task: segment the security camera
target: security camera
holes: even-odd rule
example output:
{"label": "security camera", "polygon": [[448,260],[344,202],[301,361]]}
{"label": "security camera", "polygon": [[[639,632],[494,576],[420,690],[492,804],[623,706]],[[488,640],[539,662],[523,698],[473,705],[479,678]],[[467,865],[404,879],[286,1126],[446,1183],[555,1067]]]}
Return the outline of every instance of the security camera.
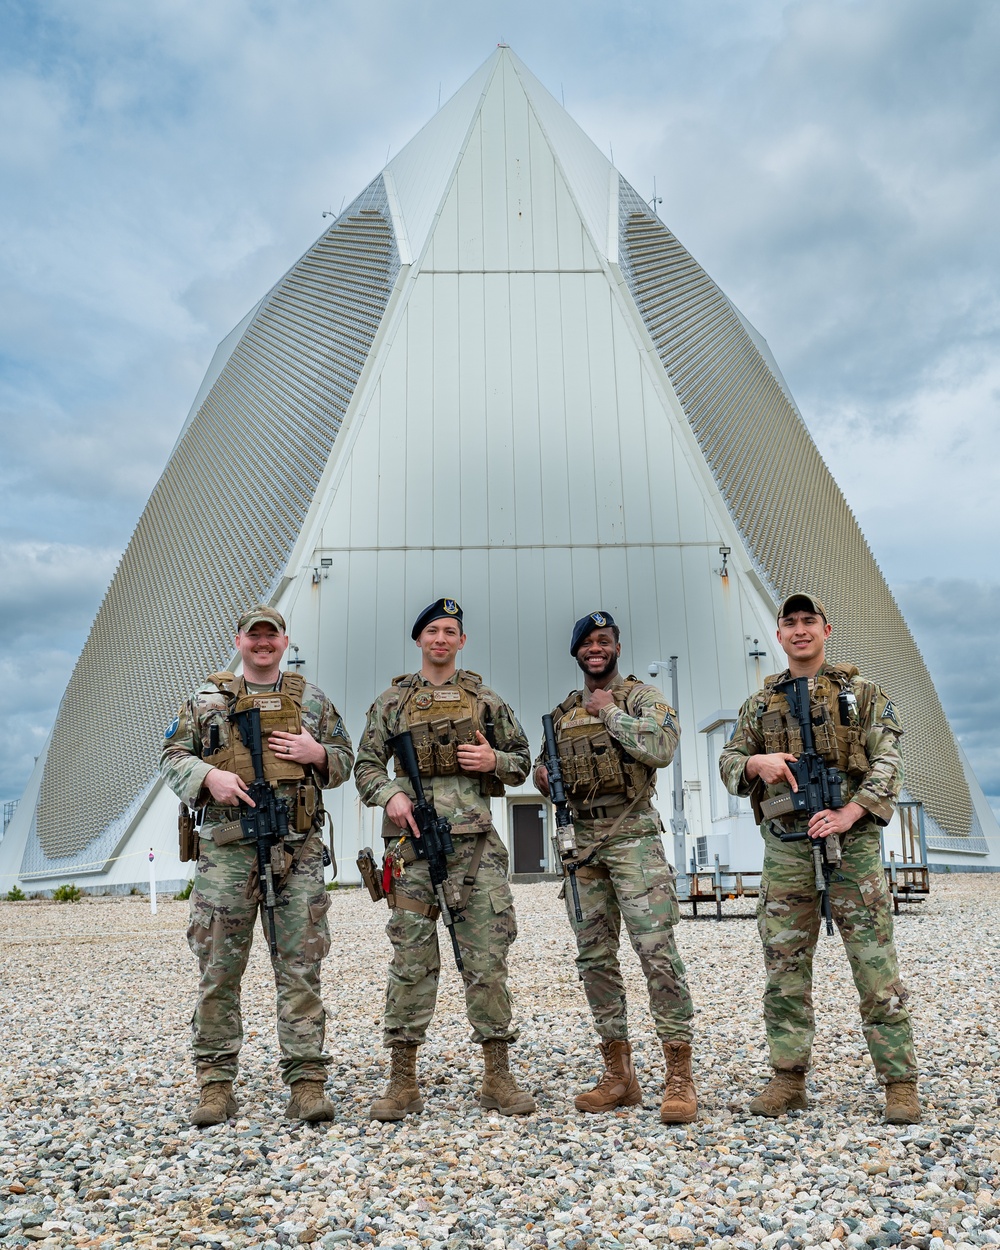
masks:
{"label": "security camera", "polygon": [[648,671],[650,675],[654,677],[658,675],[659,669],[659,665],[656,663],[651,663],[648,667]]}

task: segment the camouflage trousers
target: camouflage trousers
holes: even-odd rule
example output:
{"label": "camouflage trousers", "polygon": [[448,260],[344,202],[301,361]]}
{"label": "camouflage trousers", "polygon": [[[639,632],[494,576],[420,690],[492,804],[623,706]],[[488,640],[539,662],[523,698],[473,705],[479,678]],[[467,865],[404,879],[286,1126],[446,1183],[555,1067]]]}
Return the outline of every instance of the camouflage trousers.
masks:
{"label": "camouflage trousers", "polygon": [[[905,990],[899,976],[890,897],[883,867],[878,833],[873,830],[843,836],[843,865],[832,874],[830,892],[832,915],[841,935],[859,995],[862,1031],[881,1083],[916,1080],[917,1067]],[[821,925],[821,901],[817,892],[811,850],[806,842],[785,843],[765,830],[765,858],[757,914],[767,976],[763,1007],[772,1067],[782,1070],[804,1071],[808,1068],[814,1033],[812,981],[813,957]]]}
{"label": "camouflage trousers", "polygon": [[[191,903],[188,942],[200,966],[199,995],[192,1019],[193,1049],[199,1083],[235,1079],[243,1036],[241,1009],[241,980],[247,965],[255,926],[259,913],[262,935],[267,942],[267,921],[264,906],[246,897],[247,883],[257,855],[251,846],[238,843],[219,848],[203,838]],[[276,990],[281,1077],[287,1085],[301,1079],[324,1080],[329,1056],[324,1053],[325,1011],[320,994],[320,964],[331,946],[326,915],[331,902],[323,881],[321,841],[314,834],[276,899],[275,922],[277,956],[272,959]],[[290,843],[290,851],[302,844]]]}
{"label": "camouflage trousers", "polygon": [[[628,1034],[625,986],[618,958],[622,918],[645,975],[656,1033],[661,1040],[691,1042],[693,1007],[681,958],[676,948],[673,927],[679,920],[674,873],[666,859],[658,828],[647,815],[633,818],[643,832],[634,832],[626,824],[626,836],[618,834],[601,848],[593,860],[576,874],[583,921],[577,924],[570,882],[564,883],[567,912],[576,937],[578,951],[576,963],[598,1034],[604,1040],[627,1040]],[[584,858],[601,835],[600,821],[594,826],[578,823],[576,827],[580,857]]]}
{"label": "camouflage trousers", "polygon": [[[512,1001],[507,986],[509,948],[517,936],[517,925],[508,878],[508,853],[495,830],[491,829],[463,919],[455,929],[464,966],[463,976],[467,1014],[474,1042],[515,1040],[519,1034],[512,1026]],[[393,947],[389,968],[384,1027],[384,1045],[423,1043],[435,1007],[441,964],[440,942],[445,945],[447,959],[453,960],[450,938],[439,929],[441,922],[399,907],[393,909],[385,931]],[[406,866],[402,876],[394,881],[394,894],[427,905],[435,905],[426,862],[418,861]],[[454,837],[455,854],[448,859],[449,877],[459,888],[472,857],[477,838],[473,836]]]}

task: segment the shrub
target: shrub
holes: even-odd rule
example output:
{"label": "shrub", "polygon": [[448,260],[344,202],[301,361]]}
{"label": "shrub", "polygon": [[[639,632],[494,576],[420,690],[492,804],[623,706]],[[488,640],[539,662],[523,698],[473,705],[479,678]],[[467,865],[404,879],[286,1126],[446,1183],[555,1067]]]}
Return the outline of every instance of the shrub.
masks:
{"label": "shrub", "polygon": [[67,883],[56,888],[52,893],[53,900],[59,902],[78,902],[83,896],[83,891],[77,886],[73,884]]}
{"label": "shrub", "polygon": [[19,885],[15,884],[11,890],[7,892],[5,899],[10,902],[24,901],[27,897],[24,892],[20,889]]}
{"label": "shrub", "polygon": [[174,895],[174,899],[178,901],[188,900],[191,894],[194,882],[194,878],[190,878],[182,890]]}

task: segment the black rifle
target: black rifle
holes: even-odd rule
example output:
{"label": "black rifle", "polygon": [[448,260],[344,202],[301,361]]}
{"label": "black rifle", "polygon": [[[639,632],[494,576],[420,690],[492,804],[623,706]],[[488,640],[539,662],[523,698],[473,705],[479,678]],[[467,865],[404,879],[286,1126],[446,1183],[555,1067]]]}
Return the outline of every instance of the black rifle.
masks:
{"label": "black rifle", "polygon": [[259,878],[267,920],[269,947],[272,957],[277,955],[274,913],[276,901],[271,853],[288,835],[288,806],[285,800],[279,797],[270,783],[265,779],[263,765],[263,748],[259,708],[253,707],[232,714],[231,719],[236,725],[244,744],[250,752],[255,778],[248,788],[249,795],[255,806],[242,809],[240,817],[244,841],[255,843]]}
{"label": "black rifle", "polygon": [[555,808],[556,829],[553,835],[554,848],[570,881],[576,922],[581,925],[583,919],[576,876],[577,866],[576,860],[577,848],[575,830],[562,775],[555,736],[553,717],[547,714],[542,716],[545,750],[543,763],[547,771],[549,795]]}
{"label": "black rifle", "polygon": [[387,745],[400,762],[412,786],[415,797],[411,813],[421,836],[411,839],[417,859],[427,861],[431,886],[436,896],[442,919],[449,933],[458,970],[465,971],[454,926],[465,919],[454,900],[449,904],[445,888],[448,878],[447,856],[454,853],[450,822],[445,818],[439,817],[432,803],[426,798],[421,781],[416,753],[411,733],[404,730],[388,740]]}
{"label": "black rifle", "polygon": [[[810,817],[820,811],[838,809],[843,806],[843,776],[838,770],[827,765],[815,749],[808,677],[791,678],[776,686],[776,690],[785,695],[792,715],[800,726],[803,748],[796,760],[787,764],[795,779],[798,789],[777,801],[783,803],[792,800],[790,810]],[[842,861],[840,838],[835,834],[812,840],[807,832],[778,835],[783,842],[811,840],[817,892],[821,895],[821,905],[828,936],[834,934],[830,894],[830,882],[833,870],[839,867]]]}

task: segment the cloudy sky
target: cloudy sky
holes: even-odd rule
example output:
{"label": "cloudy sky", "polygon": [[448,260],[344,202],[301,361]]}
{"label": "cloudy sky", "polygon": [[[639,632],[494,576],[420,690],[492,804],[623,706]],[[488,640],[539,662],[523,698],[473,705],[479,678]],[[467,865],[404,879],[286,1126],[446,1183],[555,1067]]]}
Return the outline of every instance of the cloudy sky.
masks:
{"label": "cloudy sky", "polygon": [[339,211],[502,41],[509,44],[643,194],[662,196],[662,217],[768,340],[814,436],[857,516],[924,653],[952,722],[993,804],[1000,810],[1000,674],[995,625],[1000,607],[1000,235],[996,223],[1000,192],[1000,6],[993,0],[550,0],[546,3],[447,0],[0,0],[0,570],[7,644],[0,653],[0,799],[19,797],[111,575],[186,415],[216,344],[323,230],[322,210]]}

